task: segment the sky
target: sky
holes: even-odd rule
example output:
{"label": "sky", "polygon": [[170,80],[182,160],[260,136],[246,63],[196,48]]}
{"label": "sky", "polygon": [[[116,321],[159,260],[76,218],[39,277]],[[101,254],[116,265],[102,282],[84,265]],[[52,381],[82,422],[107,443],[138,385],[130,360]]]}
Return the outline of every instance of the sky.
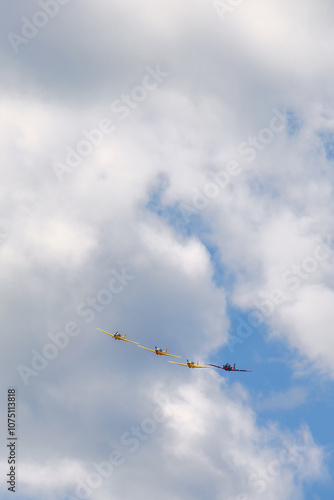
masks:
{"label": "sky", "polygon": [[[16,500],[192,499],[233,500],[331,500],[334,492],[334,432],[332,422],[334,403],[334,270],[333,192],[334,142],[334,3],[330,0],[284,0],[168,1],[8,0],[3,3],[0,81],[1,109],[0,261],[1,265],[1,406],[0,499],[14,498],[7,479],[12,473]],[[222,365],[228,362],[251,372],[226,372],[217,368],[196,369],[170,364],[167,360],[185,361]],[[149,348],[164,348],[181,359],[158,356],[131,343],[116,341],[101,331],[127,333],[127,338]],[[15,390],[15,444],[9,436],[7,399]],[[16,463],[10,470],[11,449]]]}

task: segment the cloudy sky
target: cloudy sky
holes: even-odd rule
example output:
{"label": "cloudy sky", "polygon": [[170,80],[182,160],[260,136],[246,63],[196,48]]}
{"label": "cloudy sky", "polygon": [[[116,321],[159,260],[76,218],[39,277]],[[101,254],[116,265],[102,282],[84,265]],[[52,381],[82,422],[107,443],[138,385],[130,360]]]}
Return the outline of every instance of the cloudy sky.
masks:
{"label": "cloudy sky", "polygon": [[[334,103],[334,6],[332,0],[259,0],[193,1],[20,0],[3,2],[1,58],[1,207],[0,232],[2,349],[1,354],[1,499],[13,498],[4,479],[9,470],[7,440],[7,388],[17,389],[16,500],[196,499],[233,500],[328,500],[333,498],[334,442],[333,420],[334,338],[334,233],[333,229]],[[97,329],[118,332],[148,348],[160,347],[181,358],[220,365],[229,362],[252,373],[228,373],[220,369],[193,370],[173,364],[131,343],[117,342]]]}

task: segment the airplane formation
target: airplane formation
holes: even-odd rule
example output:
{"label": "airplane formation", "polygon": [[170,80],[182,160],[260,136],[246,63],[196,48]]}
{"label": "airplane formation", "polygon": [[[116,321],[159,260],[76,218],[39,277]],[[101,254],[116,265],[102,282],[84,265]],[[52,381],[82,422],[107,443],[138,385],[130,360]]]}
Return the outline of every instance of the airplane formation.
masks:
{"label": "airplane formation", "polygon": [[[152,349],[142,346],[137,342],[126,338],[126,332],[123,336],[117,332],[114,334],[105,331],[98,328],[98,330],[109,335],[115,339],[115,340],[119,340],[135,344],[139,347],[161,356],[166,356],[170,357],[181,358],[181,356],[170,354],[167,351],[167,346],[165,350],[164,350],[155,346],[155,349]],[[251,372],[251,370],[237,369],[235,367],[235,362],[232,367],[228,362],[222,366],[206,363],[204,364],[208,366],[199,365],[199,361],[197,359],[197,363],[187,360],[187,363],[182,363],[171,361],[169,363],[175,364],[191,368],[215,368],[222,369],[226,371],[232,371]]]}

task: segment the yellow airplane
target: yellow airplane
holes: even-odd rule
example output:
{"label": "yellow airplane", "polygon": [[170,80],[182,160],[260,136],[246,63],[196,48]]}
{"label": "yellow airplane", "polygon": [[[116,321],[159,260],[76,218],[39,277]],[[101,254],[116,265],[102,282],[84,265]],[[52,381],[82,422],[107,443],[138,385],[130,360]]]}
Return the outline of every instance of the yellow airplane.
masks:
{"label": "yellow airplane", "polygon": [[181,358],[181,356],[173,355],[167,353],[167,346],[164,352],[163,349],[155,347],[155,349],[153,350],[140,345],[137,346],[145,349],[149,351],[157,354],[158,355],[163,356],[167,356]]}
{"label": "yellow airplane", "polygon": [[116,340],[120,340],[136,344],[138,345],[138,342],[137,342],[130,340],[126,339],[126,332],[123,336],[117,332],[114,334],[109,333],[98,328],[98,330],[111,336]]}
{"label": "yellow airplane", "polygon": [[212,368],[214,367],[207,366],[203,366],[199,365],[199,361],[198,360],[196,365],[195,362],[190,362],[188,359],[186,364],[175,362],[169,361],[170,363],[177,364],[182,366],[186,366],[190,368]]}

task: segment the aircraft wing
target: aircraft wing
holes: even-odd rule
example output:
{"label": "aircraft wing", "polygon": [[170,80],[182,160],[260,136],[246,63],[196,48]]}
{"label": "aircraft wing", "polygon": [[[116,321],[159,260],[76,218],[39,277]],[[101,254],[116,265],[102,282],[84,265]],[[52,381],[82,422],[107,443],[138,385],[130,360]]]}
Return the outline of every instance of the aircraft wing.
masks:
{"label": "aircraft wing", "polygon": [[211,368],[213,367],[207,366],[200,366],[196,365],[193,367],[198,368]]}
{"label": "aircraft wing", "polygon": [[181,363],[177,362],[169,361],[169,363],[171,363],[179,365],[188,367],[188,364]]}
{"label": "aircraft wing", "polygon": [[143,348],[151,352],[155,353],[155,350],[150,349],[145,347],[138,344],[138,348],[139,347]]}
{"label": "aircraft wing", "polygon": [[[126,339],[122,337],[118,337],[117,339],[132,343],[137,344],[139,343],[137,342]],[[102,330],[98,328],[99,331],[103,331],[102,332],[107,334],[115,338],[115,334],[112,334],[108,332]]]}
{"label": "aircraft wing", "polygon": [[102,330],[98,328],[99,331],[103,331],[102,332],[107,334],[113,337],[115,337],[115,335],[108,332]]}
{"label": "aircraft wing", "polygon": [[234,371],[249,372],[251,372],[251,370],[239,369],[233,369],[235,370],[231,370]]}
{"label": "aircraft wing", "polygon": [[213,367],[220,368],[221,369],[225,369],[221,366],[216,365],[212,364],[206,363],[205,364],[210,366]]}
{"label": "aircraft wing", "polygon": [[181,356],[173,355],[166,353],[168,354],[163,354],[163,355],[171,357],[181,358]]}

